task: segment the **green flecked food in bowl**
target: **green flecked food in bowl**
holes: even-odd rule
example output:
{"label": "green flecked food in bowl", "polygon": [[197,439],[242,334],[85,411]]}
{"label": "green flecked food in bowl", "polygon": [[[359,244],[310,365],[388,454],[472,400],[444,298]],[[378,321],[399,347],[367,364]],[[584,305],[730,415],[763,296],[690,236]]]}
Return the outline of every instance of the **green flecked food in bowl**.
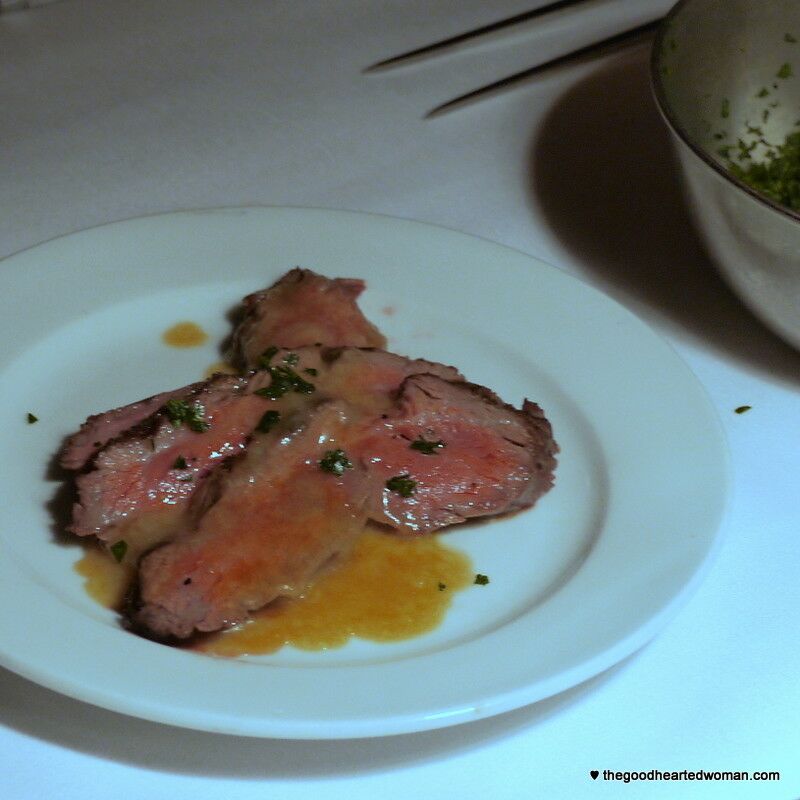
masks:
{"label": "green flecked food in bowl", "polygon": [[770,146],[762,162],[749,162],[744,166],[730,161],[729,168],[734,175],[748,185],[779,203],[800,212],[800,130],[788,135],[782,144],[775,147]]}
{"label": "green flecked food in bowl", "polygon": [[800,132],[800,32],[797,0],[681,0],[673,10],[659,36],[656,81],[663,109],[690,144],[750,189],[795,212],[800,211],[800,136],[794,134]]}

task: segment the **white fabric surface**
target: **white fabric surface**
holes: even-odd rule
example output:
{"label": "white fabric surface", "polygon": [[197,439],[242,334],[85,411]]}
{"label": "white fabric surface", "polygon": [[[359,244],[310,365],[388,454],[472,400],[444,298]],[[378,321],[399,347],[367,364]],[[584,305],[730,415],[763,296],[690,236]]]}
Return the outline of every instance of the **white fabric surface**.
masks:
{"label": "white fabric surface", "polygon": [[[363,75],[365,66],[395,53],[526,9],[525,0],[338,0],[205,0],[73,0],[0,17],[0,256],[96,224],[143,214],[196,207],[263,204],[349,208],[413,218],[483,236],[544,258],[620,299],[670,340],[709,391],[729,437],[735,475],[723,547],[711,574],[681,613],[656,640],[610,672],[560,697],[490,720],[436,732],[366,741],[317,743],[250,740],[173,729],[107,712],[61,697],[0,669],[0,797],[9,800],[40,798],[349,798],[399,797],[484,798],[795,798],[800,796],[800,501],[796,486],[800,465],[800,356],[762,327],[728,291],[707,259],[688,221],[666,135],[649,94],[646,48],[559,72],[443,118],[424,120],[425,112],[445,99],[526,67],[553,50],[552,43],[517,37],[388,74]],[[592,769],[780,770],[778,783],[647,782],[627,785],[589,778]]]}

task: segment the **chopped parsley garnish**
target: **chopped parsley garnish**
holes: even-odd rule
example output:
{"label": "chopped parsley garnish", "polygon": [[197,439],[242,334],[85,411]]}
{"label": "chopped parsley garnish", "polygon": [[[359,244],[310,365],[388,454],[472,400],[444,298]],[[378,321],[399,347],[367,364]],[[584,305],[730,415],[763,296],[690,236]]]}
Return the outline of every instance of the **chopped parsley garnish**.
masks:
{"label": "chopped parsley garnish", "polygon": [[742,414],[750,410],[751,410],[752,406],[748,405],[741,405],[735,409],[735,413],[740,414]]}
{"label": "chopped parsley garnish", "polygon": [[730,102],[728,98],[723,98],[721,105],[721,118],[728,118],[730,115]]}
{"label": "chopped parsley garnish", "polygon": [[179,426],[184,422],[189,429],[195,432],[204,432],[210,428],[210,424],[203,419],[204,415],[204,409],[198,402],[190,405],[185,401],[173,398],[168,400],[164,408],[168,418],[173,425]]}
{"label": "chopped parsley garnish", "polygon": [[263,433],[268,433],[280,420],[280,412],[273,410],[269,410],[264,413],[256,427],[256,430]]}
{"label": "chopped parsley garnish", "polygon": [[317,376],[319,371],[315,368],[306,368],[302,371],[305,373],[312,376]]}
{"label": "chopped parsley garnish", "polygon": [[424,437],[420,436],[410,444],[410,449],[416,450],[426,455],[430,455],[435,454],[437,450],[445,447],[445,443],[441,440],[433,441],[426,440]]}
{"label": "chopped parsley garnish", "polygon": [[446,590],[447,586],[443,582],[439,582],[438,585],[438,590],[441,591],[442,591]]}
{"label": "chopped parsley garnish", "polygon": [[37,422],[38,422],[38,417],[29,411],[26,418],[28,424],[33,424]]}
{"label": "chopped parsley garnish", "polygon": [[354,467],[342,449],[334,449],[326,452],[319,463],[321,470],[334,474],[341,477],[345,470]]}
{"label": "chopped parsley garnish", "polygon": [[195,477],[192,474],[186,475],[177,478],[178,482],[193,482],[194,478]]}
{"label": "chopped parsley garnish", "polygon": [[296,366],[299,362],[300,358],[298,354],[294,353],[289,353],[281,360],[285,363],[291,366]]}
{"label": "chopped parsley garnish", "polygon": [[793,76],[792,65],[787,62],[782,64],[775,76],[781,79],[786,79]]}
{"label": "chopped parsley garnish", "polygon": [[758,93],[757,92],[756,97],[761,98],[768,96],[770,92],[768,88],[766,87],[762,87]]}
{"label": "chopped parsley garnish", "polygon": [[119,540],[110,546],[110,551],[117,563],[121,563],[127,552],[128,546],[125,540]]}
{"label": "chopped parsley garnish", "polygon": [[408,474],[404,474],[395,476],[386,481],[385,486],[391,491],[397,492],[401,496],[406,498],[413,495],[417,486],[417,482],[411,479]]}
{"label": "chopped parsley garnish", "polygon": [[788,43],[795,43],[798,41],[796,37],[791,33],[787,32],[784,36],[784,41]]}
{"label": "chopped parsley garnish", "polygon": [[279,349],[277,346],[270,346],[262,353],[258,360],[258,364],[260,368],[265,368],[269,367],[271,361]]}
{"label": "chopped parsley garnish", "polygon": [[173,469],[180,469],[178,470],[186,469],[188,465],[186,459],[181,455],[179,455],[173,464]]}
{"label": "chopped parsley garnish", "polygon": [[490,581],[487,575],[481,574],[476,574],[474,581],[474,584],[481,585],[488,585]]}
{"label": "chopped parsley garnish", "polygon": [[291,391],[303,394],[309,394],[315,391],[315,386],[302,378],[288,365],[269,366],[267,369],[272,379],[270,385],[254,392],[258,395],[270,399],[277,399]]}

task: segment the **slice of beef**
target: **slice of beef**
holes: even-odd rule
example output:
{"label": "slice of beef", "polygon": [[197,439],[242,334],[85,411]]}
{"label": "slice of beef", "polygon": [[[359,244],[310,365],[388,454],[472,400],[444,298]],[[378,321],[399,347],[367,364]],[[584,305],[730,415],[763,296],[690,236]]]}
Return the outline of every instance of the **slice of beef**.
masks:
{"label": "slice of beef", "polygon": [[174,397],[189,394],[199,383],[155,395],[119,408],[90,416],[66,442],[60,456],[60,465],[67,469],[78,470],[85,466],[105,444],[121,435],[157,411],[169,400]]}
{"label": "slice of beef", "polygon": [[557,447],[549,424],[539,406],[526,400],[521,411],[503,402],[490,390],[470,383],[449,381],[433,375],[414,375],[403,383],[396,409],[375,423],[352,452],[377,478],[381,490],[371,498],[368,511],[372,518],[405,533],[424,533],[471,518],[506,513],[533,505],[553,484]]}
{"label": "slice of beef", "polygon": [[92,535],[109,542],[123,539],[138,550],[169,537],[180,521],[179,514],[208,475],[229,457],[243,450],[268,411],[283,416],[324,399],[344,399],[358,408],[378,413],[392,406],[395,392],[407,377],[424,369],[455,380],[460,376],[454,368],[406,358],[378,350],[308,347],[275,353],[268,369],[253,371],[244,376],[217,375],[207,381],[171,393],[170,400],[181,402],[188,409],[201,408],[204,430],[193,429],[190,422],[174,423],[164,406],[98,451],[91,464],[92,469],[77,476],[78,503],[74,506],[71,531],[81,536]]}
{"label": "slice of beef", "polygon": [[[147,512],[164,512],[183,506],[207,473],[225,458],[243,449],[263,410],[263,402],[259,397],[246,395],[247,381],[236,376],[218,375],[208,381],[185,388],[168,399],[175,404],[172,414],[166,404],[99,451],[92,462],[93,469],[76,477],[79,500],[73,508],[71,531],[81,536],[95,535],[104,540],[121,538],[126,527],[138,516]],[[187,420],[179,420],[182,409],[189,409],[192,416]]]}
{"label": "slice of beef", "polygon": [[282,596],[298,596],[330,561],[348,551],[363,530],[366,517],[364,507],[369,490],[367,472],[358,465],[333,471],[321,468],[327,451],[335,450],[357,413],[343,402],[327,402],[299,416],[300,422],[280,425],[270,433],[256,436],[246,452],[210,478],[213,487],[203,493],[207,508],[198,510],[198,520],[171,542],[152,550],[140,563],[137,598],[129,614],[134,628],[158,639],[186,638],[196,631],[215,631],[247,619],[251,612]]}
{"label": "slice of beef", "polygon": [[345,278],[329,279],[306,269],[294,268],[267,289],[249,295],[243,299],[243,317],[234,331],[232,342],[233,361],[243,369],[256,367],[263,352],[273,346],[291,348],[317,344],[333,346],[386,347],[386,338],[364,316],[357,304],[357,299],[366,287],[363,280]]}

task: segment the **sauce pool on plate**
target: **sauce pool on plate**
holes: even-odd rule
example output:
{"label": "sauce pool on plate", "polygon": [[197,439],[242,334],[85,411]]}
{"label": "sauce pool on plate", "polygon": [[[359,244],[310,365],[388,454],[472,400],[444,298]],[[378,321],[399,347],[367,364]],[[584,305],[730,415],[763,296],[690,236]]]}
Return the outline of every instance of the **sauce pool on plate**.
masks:
{"label": "sauce pool on plate", "polygon": [[162,335],[162,340],[169,346],[180,348],[187,348],[200,346],[207,341],[208,335],[200,326],[193,322],[189,321],[181,321],[168,328]]}
{"label": "sauce pool on plate", "polygon": [[[401,641],[432,631],[443,619],[455,593],[473,584],[474,574],[470,560],[466,555],[444,544],[439,536],[403,537],[368,529],[342,564],[321,576],[305,593],[300,601],[280,600],[254,614],[250,621],[232,629],[204,637],[192,645],[195,651],[212,655],[231,657],[273,653],[288,645],[303,650],[321,650],[341,647],[354,637],[380,642]],[[88,594],[107,608],[119,608],[134,574],[133,569],[124,563],[118,564],[110,554],[97,548],[90,548],[74,567],[86,580],[85,587]]]}
{"label": "sauce pool on plate", "polygon": [[85,579],[84,587],[88,595],[101,605],[107,608],[116,609],[121,606],[126,592],[134,576],[134,570],[130,565],[116,562],[112,555],[99,547],[87,546],[83,557],[76,562],[74,566],[75,571]]}

